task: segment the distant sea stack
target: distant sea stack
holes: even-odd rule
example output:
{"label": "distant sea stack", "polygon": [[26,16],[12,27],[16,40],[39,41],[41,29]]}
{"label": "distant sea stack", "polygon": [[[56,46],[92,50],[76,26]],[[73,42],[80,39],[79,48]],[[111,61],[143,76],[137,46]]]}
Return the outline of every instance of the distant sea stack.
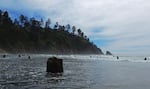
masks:
{"label": "distant sea stack", "polygon": [[103,54],[102,50],[99,48],[92,42],[89,39],[80,28],[77,28],[76,26],[68,24],[66,25],[62,25],[57,22],[52,26],[50,25],[52,20],[48,19],[45,21],[42,20],[44,19],[38,20],[33,17],[33,18],[26,17],[28,16],[21,15],[17,18],[13,20],[12,20],[7,11],[4,11],[4,12],[0,10],[0,51],[3,51],[13,53],[25,52],[28,53],[42,53],[61,54]]}
{"label": "distant sea stack", "polygon": [[113,55],[110,51],[106,51],[106,55]]}

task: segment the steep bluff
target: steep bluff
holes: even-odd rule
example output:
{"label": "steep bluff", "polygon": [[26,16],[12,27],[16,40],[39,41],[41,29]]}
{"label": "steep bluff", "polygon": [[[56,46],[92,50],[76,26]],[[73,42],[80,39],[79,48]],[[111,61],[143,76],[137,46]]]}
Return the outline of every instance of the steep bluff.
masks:
{"label": "steep bluff", "polygon": [[78,29],[77,30],[75,26],[70,27],[72,26],[69,24],[66,25],[66,26],[58,24],[58,22],[57,21],[53,28],[50,27],[50,19],[49,19],[44,23],[42,19],[40,20],[38,20],[32,17],[33,18],[27,18],[26,16],[22,15],[20,15],[19,20],[17,19],[12,20],[9,16],[9,13],[6,11],[4,12],[0,10],[0,48],[2,51],[15,53],[20,52],[40,53],[49,53],[68,54],[103,54],[103,53],[100,48],[99,48],[93,43],[87,37],[81,30],[80,28]]}

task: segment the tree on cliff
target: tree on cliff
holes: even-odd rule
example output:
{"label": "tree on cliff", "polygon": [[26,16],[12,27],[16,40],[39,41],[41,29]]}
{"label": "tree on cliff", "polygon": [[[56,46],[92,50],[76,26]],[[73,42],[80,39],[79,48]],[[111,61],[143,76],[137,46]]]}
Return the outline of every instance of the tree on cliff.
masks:
{"label": "tree on cliff", "polygon": [[20,15],[20,19],[19,17],[21,25],[23,28],[24,26],[24,22],[25,24],[26,19],[24,15]]}
{"label": "tree on cliff", "polygon": [[78,36],[81,36],[81,29],[80,28],[76,31],[78,32]]}
{"label": "tree on cliff", "polygon": [[0,20],[1,22],[2,15],[2,11],[0,9]]}
{"label": "tree on cliff", "polygon": [[13,23],[12,25],[12,20],[11,20],[7,11],[5,11],[2,16],[2,23],[4,28],[9,29],[10,28],[11,30]]}
{"label": "tree on cliff", "polygon": [[70,28],[71,28],[70,24],[68,24],[66,25],[66,29],[69,33]]}
{"label": "tree on cliff", "polygon": [[72,28],[72,33],[75,34],[76,28],[74,25]]}
{"label": "tree on cliff", "polygon": [[45,28],[50,28],[50,26],[49,26],[51,23],[50,17],[45,23]]}
{"label": "tree on cliff", "polygon": [[59,24],[57,21],[55,25],[54,24],[54,29],[57,30],[58,30]]}

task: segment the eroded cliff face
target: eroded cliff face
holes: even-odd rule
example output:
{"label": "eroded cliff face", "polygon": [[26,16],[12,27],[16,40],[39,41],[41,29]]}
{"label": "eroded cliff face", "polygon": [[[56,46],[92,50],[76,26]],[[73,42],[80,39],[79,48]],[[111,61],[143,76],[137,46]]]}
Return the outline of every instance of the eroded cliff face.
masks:
{"label": "eroded cliff face", "polygon": [[[103,54],[102,50],[92,43],[88,41],[88,40],[81,37],[75,36],[77,35],[70,34],[67,32],[59,31],[55,31],[56,30],[52,31],[47,32],[49,33],[43,32],[42,34],[42,31],[37,41],[34,40],[28,36],[28,33],[24,32],[22,35],[22,33],[18,31],[17,33],[11,33],[11,36],[9,35],[10,33],[8,32],[4,33],[6,34],[2,36],[4,37],[0,37],[0,39],[2,39],[0,43],[0,47],[2,51],[10,52],[14,53],[15,52],[22,52],[39,53],[51,53],[68,54]],[[2,31],[1,34],[3,33]]]}

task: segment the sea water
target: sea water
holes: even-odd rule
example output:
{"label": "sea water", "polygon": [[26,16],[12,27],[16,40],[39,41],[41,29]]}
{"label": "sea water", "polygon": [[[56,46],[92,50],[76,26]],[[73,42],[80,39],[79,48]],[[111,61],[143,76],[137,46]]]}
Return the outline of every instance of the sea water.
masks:
{"label": "sea water", "polygon": [[[0,58],[0,89],[150,89],[150,59],[148,56],[146,61],[143,56],[119,56],[118,60],[115,56],[93,55],[56,55],[34,54],[25,54],[20,56],[19,58],[17,54],[8,54],[4,59],[1,53]],[[51,74],[46,72],[46,63],[48,58],[54,56],[55,56],[64,60],[63,67],[64,65],[64,73],[58,74]],[[28,56],[32,57],[29,60]]]}

